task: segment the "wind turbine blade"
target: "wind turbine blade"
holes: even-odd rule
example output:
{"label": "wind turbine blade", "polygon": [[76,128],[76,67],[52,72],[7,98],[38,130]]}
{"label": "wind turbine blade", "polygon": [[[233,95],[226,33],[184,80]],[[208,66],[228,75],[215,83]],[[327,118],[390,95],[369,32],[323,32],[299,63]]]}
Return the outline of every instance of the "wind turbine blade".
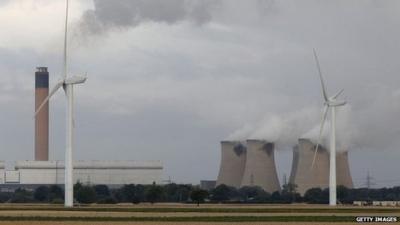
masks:
{"label": "wind turbine blade", "polygon": [[343,93],[344,89],[341,89],[338,93],[333,96],[333,99],[335,99]]}
{"label": "wind turbine blade", "polygon": [[57,91],[62,85],[63,87],[64,81],[61,81],[57,83],[54,88],[50,91],[49,95],[48,95],[37,109],[35,113],[35,118],[37,115],[44,106],[49,100]]}
{"label": "wind turbine blade", "polygon": [[328,102],[328,97],[326,88],[324,80],[322,74],[320,65],[317,54],[315,49],[313,49],[314,56],[316,63],[318,71],[320,78],[322,88],[323,96],[326,102],[327,100]]}
{"label": "wind turbine blade", "polygon": [[68,29],[68,18],[69,2],[70,1],[66,0],[66,7],[65,24],[64,42],[64,46],[63,63],[63,74],[62,74],[64,79],[66,79],[67,73],[67,49]]}
{"label": "wind turbine blade", "polygon": [[314,154],[311,168],[313,168],[315,163],[316,158],[319,146],[320,146],[321,138],[322,140],[322,135],[324,127],[325,121],[326,121],[329,107],[327,104],[324,108],[322,116],[321,124],[320,129],[319,136],[317,142],[317,143]]}

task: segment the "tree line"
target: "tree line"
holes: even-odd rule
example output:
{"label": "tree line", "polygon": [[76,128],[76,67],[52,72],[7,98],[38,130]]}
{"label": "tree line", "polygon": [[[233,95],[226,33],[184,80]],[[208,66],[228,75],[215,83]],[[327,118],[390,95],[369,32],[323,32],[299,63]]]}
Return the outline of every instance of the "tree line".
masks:
{"label": "tree line", "polygon": [[[296,203],[327,204],[329,201],[329,189],[313,188],[308,190],[303,196],[296,192],[296,185],[292,184],[283,185],[282,190],[271,193],[266,192],[262,188],[245,186],[237,189],[223,184],[216,187],[208,191],[200,189],[199,187],[188,184],[177,184],[173,183],[165,185],[158,185],[154,184],[150,185],[130,184],[117,188],[111,189],[105,185],[85,185],[81,183],[74,184],[74,198],[77,203],[87,204],[94,203],[102,204],[131,203],[137,204],[143,202],[153,203],[160,202],[169,202],[192,203],[199,204],[204,202],[217,203]],[[60,186],[52,185],[50,186],[39,186],[35,190],[31,191],[21,188],[12,193],[6,192],[0,192],[0,202],[25,203],[39,202],[40,203],[63,203],[64,191]],[[337,197],[339,202],[343,204],[351,204],[355,201],[400,201],[400,187],[373,189],[362,188],[350,189],[343,186],[337,186]]]}

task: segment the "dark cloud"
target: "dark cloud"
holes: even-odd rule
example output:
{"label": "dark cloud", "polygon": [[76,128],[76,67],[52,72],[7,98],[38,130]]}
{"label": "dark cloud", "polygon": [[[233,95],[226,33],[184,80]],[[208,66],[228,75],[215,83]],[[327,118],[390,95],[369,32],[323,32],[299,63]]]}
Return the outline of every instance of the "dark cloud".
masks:
{"label": "dark cloud", "polygon": [[202,24],[208,22],[212,17],[211,13],[213,8],[218,6],[219,0],[170,0],[166,1],[162,0],[115,0],[111,1],[107,0],[94,0],[94,10],[88,10],[84,13],[80,22],[81,30],[88,34],[99,33],[111,28],[127,28],[136,26],[144,22],[155,22],[171,24],[186,20],[191,21],[196,24]]}

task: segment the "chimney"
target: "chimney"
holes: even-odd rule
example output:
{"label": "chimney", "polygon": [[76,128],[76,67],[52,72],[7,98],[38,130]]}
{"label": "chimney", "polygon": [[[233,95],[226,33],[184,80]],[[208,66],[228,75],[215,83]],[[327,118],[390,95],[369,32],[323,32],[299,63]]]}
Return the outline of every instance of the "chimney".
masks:
{"label": "chimney", "polygon": [[[35,161],[48,161],[49,157],[49,112],[49,103],[46,104],[37,115],[35,119]],[[49,93],[49,74],[46,67],[37,67],[35,74],[35,112],[40,105],[45,99]]]}

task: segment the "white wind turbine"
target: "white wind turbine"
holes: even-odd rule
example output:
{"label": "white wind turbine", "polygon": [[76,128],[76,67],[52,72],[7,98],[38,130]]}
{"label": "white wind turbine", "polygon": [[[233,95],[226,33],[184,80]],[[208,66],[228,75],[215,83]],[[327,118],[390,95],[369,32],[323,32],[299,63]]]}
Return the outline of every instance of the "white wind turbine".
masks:
{"label": "white wind turbine", "polygon": [[322,74],[318,58],[314,48],[313,51],[318,71],[320,78],[322,88],[322,92],[324,100],[324,107],[323,111],[321,124],[320,129],[319,136],[315,150],[312,166],[313,168],[316,158],[318,149],[321,141],[324,125],[327,118],[329,108],[331,111],[331,118],[330,151],[330,156],[329,193],[329,205],[334,206],[336,205],[336,145],[336,108],[344,105],[347,103],[344,101],[338,101],[337,99],[343,91],[343,89],[336,94],[331,97],[328,97],[326,88]]}
{"label": "white wind turbine", "polygon": [[79,76],[73,76],[67,77],[68,68],[67,63],[67,53],[68,25],[68,0],[66,0],[65,34],[64,37],[63,72],[62,77],[58,82],[43,102],[38,108],[35,113],[35,117],[41,109],[58,90],[63,86],[66,96],[67,100],[66,111],[66,140],[65,163],[65,207],[73,207],[73,174],[72,153],[74,141],[74,131],[73,133],[74,125],[74,112],[73,108],[74,104],[73,97],[73,86],[76,84],[80,84],[86,81],[87,77]]}

